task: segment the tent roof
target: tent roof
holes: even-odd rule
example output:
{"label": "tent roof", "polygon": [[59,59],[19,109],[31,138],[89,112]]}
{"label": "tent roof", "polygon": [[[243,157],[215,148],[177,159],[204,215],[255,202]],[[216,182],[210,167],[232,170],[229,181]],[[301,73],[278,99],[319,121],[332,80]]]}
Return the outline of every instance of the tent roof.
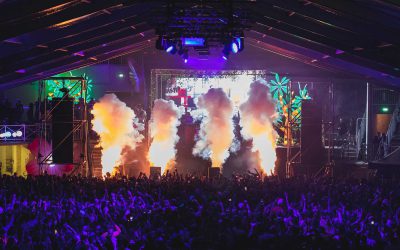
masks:
{"label": "tent roof", "polygon": [[[89,65],[154,46],[156,37],[153,16],[165,7],[165,1],[113,0],[44,0],[38,1],[18,0],[0,1],[0,88],[6,88],[48,77],[55,74]],[[393,0],[350,1],[310,0],[280,0],[236,1],[232,0],[234,7],[238,6],[247,12],[251,20],[251,26],[246,33],[246,41],[258,47],[298,61],[328,70],[346,72],[394,86],[400,82],[400,4]],[[174,1],[176,5],[193,5],[201,3],[214,6],[217,0],[204,0],[202,1]]]}

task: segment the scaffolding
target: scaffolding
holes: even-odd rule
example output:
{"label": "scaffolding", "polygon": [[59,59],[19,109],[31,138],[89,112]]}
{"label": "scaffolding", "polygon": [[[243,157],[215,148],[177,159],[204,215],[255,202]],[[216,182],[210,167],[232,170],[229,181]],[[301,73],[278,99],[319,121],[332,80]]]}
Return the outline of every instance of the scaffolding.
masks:
{"label": "scaffolding", "polygon": [[[37,105],[39,120],[39,138],[45,139],[43,141],[49,142],[52,137],[51,125],[53,112],[58,105],[69,96],[69,94],[75,91],[79,91],[79,118],[75,112],[76,106],[74,102],[72,111],[73,121],[72,130],[56,145],[49,149],[46,148],[48,144],[42,145],[42,140],[39,140],[39,149],[37,158],[39,169],[39,173],[42,174],[53,164],[52,155],[54,150],[60,147],[67,138],[72,135],[73,137],[73,145],[78,144],[80,147],[80,151],[79,160],[72,163],[74,167],[70,174],[81,174],[84,176],[92,176],[92,168],[89,160],[88,133],[89,128],[88,123],[87,92],[86,79],[83,77],[52,77],[39,81],[38,96],[38,107]],[[46,87],[49,81],[58,81],[62,83],[62,88],[65,94],[61,97],[51,106],[48,105],[49,98],[49,94]],[[73,84],[65,88],[67,81],[69,81]],[[74,155],[78,153],[73,150]]]}

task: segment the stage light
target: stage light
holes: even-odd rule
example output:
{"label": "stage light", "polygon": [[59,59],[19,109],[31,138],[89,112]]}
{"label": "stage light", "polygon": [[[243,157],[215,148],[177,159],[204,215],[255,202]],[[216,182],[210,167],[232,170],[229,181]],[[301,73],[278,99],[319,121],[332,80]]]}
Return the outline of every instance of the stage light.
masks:
{"label": "stage light", "polygon": [[226,47],[228,46],[224,46],[224,48],[222,52],[222,57],[224,60],[228,60],[230,52],[230,50]]}
{"label": "stage light", "polygon": [[19,138],[20,137],[23,135],[21,131],[17,131],[16,134]]}
{"label": "stage light", "polygon": [[166,50],[166,52],[170,53],[174,48],[173,44],[172,46],[171,44]]}
{"label": "stage light", "polygon": [[188,46],[197,47],[195,46],[203,47],[205,44],[205,39],[203,38],[182,38],[182,43],[187,46]]}
{"label": "stage light", "polygon": [[239,46],[236,40],[236,39],[232,41],[231,46],[231,50],[233,53],[237,53],[239,50]]}
{"label": "stage light", "polygon": [[381,111],[385,113],[389,112],[389,107],[383,106],[385,107],[381,107]]}
{"label": "stage light", "polygon": [[235,40],[238,46],[238,50],[241,51],[242,49],[242,44],[243,44],[241,40],[243,39],[241,38],[235,38]]}
{"label": "stage light", "polygon": [[124,76],[124,74],[123,73],[119,73],[118,76],[119,78],[123,78]]}
{"label": "stage light", "polygon": [[165,50],[167,53],[174,54],[177,52],[177,45],[176,41],[167,41],[166,46],[166,50]]}
{"label": "stage light", "polygon": [[183,56],[184,62],[185,63],[189,62],[188,61],[188,50],[186,50],[188,49],[184,50],[183,54],[182,58]]}

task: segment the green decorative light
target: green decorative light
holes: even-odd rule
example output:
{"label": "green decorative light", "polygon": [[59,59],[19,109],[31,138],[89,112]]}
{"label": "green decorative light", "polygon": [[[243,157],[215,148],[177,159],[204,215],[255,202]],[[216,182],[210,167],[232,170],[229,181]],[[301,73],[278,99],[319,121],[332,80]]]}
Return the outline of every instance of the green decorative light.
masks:
{"label": "green decorative light", "polygon": [[[69,89],[69,95],[74,98],[75,103],[79,102],[80,97],[81,98],[85,98],[86,97],[86,101],[89,102],[92,98],[93,92],[93,88],[92,79],[91,79],[85,74],[84,73],[82,77],[86,79],[86,86],[87,90],[86,92],[86,96],[84,91],[82,91],[82,97],[81,94],[81,84],[76,80],[47,80],[46,83],[46,91],[48,95],[48,99],[50,100],[55,97],[58,98],[63,96],[63,92],[59,90],[64,87],[68,89]],[[71,77],[75,77],[74,76],[71,71],[70,73]]]}
{"label": "green decorative light", "polygon": [[276,110],[278,114],[277,118],[275,120],[275,125],[283,131],[287,128],[285,123],[289,117],[287,110],[290,105],[290,120],[292,124],[292,130],[295,130],[299,128],[301,124],[301,101],[304,100],[311,99],[308,92],[307,85],[305,85],[302,88],[300,83],[298,83],[298,89],[291,87],[290,94],[288,84],[291,80],[287,77],[280,77],[279,74],[275,73],[274,78],[267,84],[269,87],[271,95],[276,101]]}

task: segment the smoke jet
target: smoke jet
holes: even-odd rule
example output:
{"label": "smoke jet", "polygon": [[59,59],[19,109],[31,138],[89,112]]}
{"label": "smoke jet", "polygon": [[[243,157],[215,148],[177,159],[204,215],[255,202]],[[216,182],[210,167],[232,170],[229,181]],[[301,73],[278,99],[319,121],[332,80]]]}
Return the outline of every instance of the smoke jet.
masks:
{"label": "smoke jet", "polygon": [[234,137],[233,129],[234,129],[232,118],[233,118],[233,104],[224,91],[220,88],[212,88],[205,94],[201,95],[198,99],[196,104],[198,108],[203,111],[204,115],[202,119],[198,139],[193,150],[193,155],[198,155],[206,159],[211,158],[213,168],[214,167],[221,167],[229,155],[229,148],[231,147]]}
{"label": "smoke jet", "polygon": [[171,162],[175,160],[176,151],[175,146],[179,139],[179,137],[177,134],[180,123],[180,119],[182,115],[181,111],[172,100],[168,101],[162,99],[158,99],[154,101],[154,105],[151,116],[150,125],[150,131],[152,142],[149,151],[149,158],[150,162],[154,165],[162,168],[162,173],[164,172]]}
{"label": "smoke jet", "polygon": [[247,140],[252,140],[253,144],[252,149],[253,152],[258,152],[258,154],[262,171],[267,175],[273,172],[276,158],[276,133],[273,128],[271,118],[275,113],[275,105],[267,86],[259,82],[251,83],[247,101],[240,105],[239,109],[241,117],[240,120],[240,124],[242,128],[242,136]]}
{"label": "smoke jet", "polygon": [[121,163],[121,153],[123,148],[128,147],[132,149],[136,148],[137,144],[143,140],[143,135],[140,134],[138,127],[143,127],[143,124],[134,124],[138,123],[134,111],[123,102],[119,100],[115,94],[107,94],[100,98],[99,103],[95,103],[91,112],[95,118],[92,120],[93,128],[100,137],[100,145],[102,148],[102,159],[101,159],[103,170],[103,175],[107,172],[112,173],[115,166]]}

